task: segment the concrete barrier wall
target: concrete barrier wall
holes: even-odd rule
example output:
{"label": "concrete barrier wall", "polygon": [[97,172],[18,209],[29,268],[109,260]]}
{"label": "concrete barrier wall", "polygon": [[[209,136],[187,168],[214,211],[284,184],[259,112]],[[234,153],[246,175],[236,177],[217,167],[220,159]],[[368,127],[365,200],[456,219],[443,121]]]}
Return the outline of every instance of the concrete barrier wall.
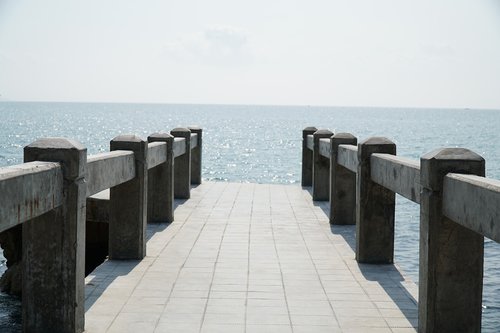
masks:
{"label": "concrete barrier wall", "polygon": [[[420,225],[419,332],[481,332],[481,314],[484,236],[500,243],[500,181],[484,178],[484,159],[467,149],[457,148],[439,149],[424,155],[419,161],[395,156],[395,145],[385,138],[369,138],[356,146],[356,137],[343,132],[342,135],[332,135],[329,148],[325,139],[319,139],[319,151],[322,158],[330,151],[330,180],[321,172],[310,182],[302,180],[302,186],[328,183],[330,187],[330,198],[313,196],[313,200],[330,200],[330,224],[356,224],[356,259],[360,262],[391,263],[393,258],[394,208],[394,195],[399,194],[420,205]],[[313,127],[308,127],[304,132],[303,149],[311,153],[303,152],[303,175],[324,161],[314,158],[315,145]],[[352,206],[357,211],[354,218]],[[352,179],[354,174],[357,178],[356,183]]]}
{"label": "concrete barrier wall", "polygon": [[[191,134],[189,129],[178,129],[172,133],[181,136],[174,139],[170,134],[154,134],[148,138],[149,143],[133,135],[120,136],[112,140],[110,147],[112,151],[87,157],[86,150],[80,143],[62,138],[40,139],[25,148],[25,164],[0,168],[0,232],[22,232],[22,237],[5,237],[10,240],[22,240],[22,244],[5,244],[22,251],[23,291],[23,330],[29,332],[84,332],[84,294],[85,244],[103,243],[101,235],[92,240],[92,232],[85,233],[87,200],[91,203],[89,218],[94,222],[109,222],[109,258],[122,259],[142,259],[146,254],[145,226],[147,222],[173,222],[174,187],[179,186],[184,198],[189,196],[191,181],[191,156],[196,157],[195,175],[197,183],[201,183],[201,129],[196,127]],[[174,160],[178,160],[181,165],[174,170]],[[12,227],[22,224],[22,229]],[[95,230],[103,231],[101,226]],[[191,154],[191,148],[197,152]]]}

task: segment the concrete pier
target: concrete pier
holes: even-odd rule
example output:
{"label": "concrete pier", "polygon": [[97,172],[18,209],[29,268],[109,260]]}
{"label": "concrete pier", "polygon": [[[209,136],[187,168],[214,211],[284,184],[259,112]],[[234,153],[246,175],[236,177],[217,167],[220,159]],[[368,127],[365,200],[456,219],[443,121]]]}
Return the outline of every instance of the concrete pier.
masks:
{"label": "concrete pier", "polygon": [[148,225],[147,256],[142,260],[108,260],[86,278],[86,332],[232,332],[297,332],[356,332],[399,333],[414,332],[417,324],[417,286],[406,279],[395,265],[373,265],[357,264],[353,250],[355,226],[335,226],[331,229],[328,216],[329,202],[313,203],[310,192],[298,186],[249,184],[205,183],[191,189],[191,200],[181,202],[176,200],[175,220],[172,224],[158,223]]}

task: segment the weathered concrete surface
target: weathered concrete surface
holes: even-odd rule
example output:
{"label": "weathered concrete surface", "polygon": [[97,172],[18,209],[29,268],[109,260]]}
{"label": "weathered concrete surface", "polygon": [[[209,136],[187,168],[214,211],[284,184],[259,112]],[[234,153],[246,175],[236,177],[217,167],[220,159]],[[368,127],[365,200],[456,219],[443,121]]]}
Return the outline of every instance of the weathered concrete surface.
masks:
{"label": "weathered concrete surface", "polygon": [[195,147],[191,149],[191,184],[201,184],[202,180],[202,128],[195,126],[191,126],[187,128],[196,135]]}
{"label": "weathered concrete surface", "polygon": [[129,150],[134,152],[136,177],[129,181],[113,187],[110,189],[109,252],[110,258],[117,259],[142,259],[146,254],[146,235],[147,213],[147,191],[148,179],[147,158],[148,146],[147,142],[136,136],[132,135],[123,135],[115,138],[110,142],[110,150]]}
{"label": "weathered concrete surface", "polygon": [[319,151],[320,155],[324,157],[329,159],[330,158],[331,150],[331,143],[329,138],[324,138],[319,140]]}
{"label": "weathered concrete surface", "polygon": [[174,218],[174,168],[173,145],[173,136],[167,133],[156,133],[148,136],[148,142],[161,142],[165,143],[165,162],[149,170],[148,181],[148,222],[172,222]]}
{"label": "weathered concrete surface", "polygon": [[186,141],[185,139],[180,137],[175,137],[177,138],[174,138],[173,146],[173,150],[174,158],[176,158],[182,155],[186,152]]}
{"label": "weathered concrete surface", "polygon": [[23,291],[22,296],[23,328],[24,332],[80,332],[84,330],[84,283],[85,249],[85,220],[86,186],[85,180],[87,151],[80,143],[62,138],[38,139],[24,148],[24,162],[39,161],[61,162],[64,180],[63,193],[63,205],[22,225],[23,229]]}
{"label": "weathered concrete surface", "polygon": [[349,145],[340,145],[338,148],[338,155],[337,162],[342,166],[355,173],[357,172],[359,163],[358,160],[358,148],[357,146]]}
{"label": "weathered concrete surface", "polygon": [[444,178],[443,193],[443,214],[452,220],[497,242],[500,242],[500,206],[496,203],[500,202],[500,181],[472,175],[454,174],[449,174]]}
{"label": "weathered concrete surface", "polygon": [[330,164],[330,223],[341,225],[354,225],[356,222],[356,174],[341,165],[338,164],[339,149],[339,145],[343,144],[352,145],[357,145],[357,138],[348,133],[336,133],[330,140],[331,147]]}
{"label": "weathered concrete surface", "polygon": [[[167,158],[167,151],[166,142],[153,142],[149,141],[150,136],[148,139],[148,169],[151,169],[157,166],[166,162]],[[157,133],[153,134],[154,135]],[[164,133],[167,134],[169,133]]]}
{"label": "weathered concrete surface", "polygon": [[420,193],[421,189],[420,180],[420,166],[419,161],[387,154],[378,154],[376,153],[371,155],[371,176],[373,181],[396,193],[397,193],[414,202],[420,203]]}
{"label": "weathered concrete surface", "polygon": [[394,241],[394,225],[395,203],[395,193],[374,182],[371,177],[371,154],[378,153],[396,154],[396,147],[394,143],[387,138],[377,137],[372,137],[358,144],[358,158],[357,187],[356,194],[357,198],[356,217],[357,236],[356,249],[356,257],[359,263],[393,263]]}
{"label": "weathered concrete surface", "polygon": [[176,128],[171,130],[170,134],[177,138],[185,138],[185,153],[179,156],[174,159],[174,197],[181,199],[190,199],[191,175],[191,148],[190,143],[191,133],[189,129],[185,128]]}
{"label": "weathered concrete surface", "polygon": [[421,157],[421,181],[422,187],[420,211],[420,248],[419,279],[420,283],[419,298],[419,313],[420,323],[419,332],[423,333],[454,332],[480,332],[481,328],[483,269],[483,249],[484,237],[446,218],[442,213],[443,199],[443,181],[446,174],[451,172],[460,173],[468,173],[484,176],[485,164],[484,159],[478,155],[466,149],[449,148],[433,151]]}
{"label": "weathered concrete surface", "polygon": [[404,278],[394,265],[365,265],[355,262],[353,248],[355,226],[330,226],[328,216],[328,202],[313,203],[309,192],[298,186],[214,183],[206,182],[192,189],[191,200],[178,203],[175,222],[168,224],[148,224],[148,255],[141,261],[107,261],[86,278],[86,325],[88,333],[105,332],[197,332],[231,333],[282,332],[346,332],[404,333],[415,332],[416,318],[416,286]]}
{"label": "weathered concrete surface", "polygon": [[308,147],[307,143],[308,135],[312,135],[318,129],[314,127],[308,127],[303,130],[302,147],[302,167],[301,186],[312,186],[312,178],[313,152]]}
{"label": "weathered concrete surface", "polygon": [[33,162],[2,168],[0,168],[0,200],[2,203],[2,208],[0,211],[0,232],[8,229],[16,225],[27,221],[36,216],[41,215],[62,204],[62,192],[63,180],[61,167],[58,163],[42,162]]}
{"label": "weathered concrete surface", "polygon": [[313,135],[314,142],[313,157],[313,177],[312,184],[313,200],[328,200],[329,198],[330,191],[329,187],[330,183],[330,159],[325,157],[320,154],[320,139],[325,138],[329,138],[334,135],[331,131],[324,129],[316,131]]}
{"label": "weathered concrete surface", "polygon": [[132,151],[113,151],[89,156],[88,160],[86,180],[87,184],[87,195],[88,197],[119,184],[130,180],[134,178],[136,173],[134,155]]}

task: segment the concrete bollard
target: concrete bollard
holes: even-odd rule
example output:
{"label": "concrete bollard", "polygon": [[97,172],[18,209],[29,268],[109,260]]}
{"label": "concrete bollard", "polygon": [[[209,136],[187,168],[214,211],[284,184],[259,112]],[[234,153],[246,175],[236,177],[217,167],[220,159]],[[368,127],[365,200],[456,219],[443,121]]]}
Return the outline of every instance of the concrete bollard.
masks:
{"label": "concrete bollard", "polygon": [[47,138],[38,140],[24,148],[24,162],[49,161],[61,163],[64,178],[63,187],[63,205],[47,213],[22,224],[23,232],[23,290],[22,294],[23,312],[23,332],[84,332],[84,314],[85,310],[84,291],[86,186],[85,182],[87,149],[78,142],[62,138]]}
{"label": "concrete bollard", "polygon": [[472,174],[484,176],[485,172],[485,162],[482,157],[466,149],[453,148],[435,150],[421,157],[421,183],[422,187],[420,211],[419,315],[419,333],[456,332],[481,332],[481,324],[483,269],[483,236],[472,231],[446,218],[442,213],[443,177],[450,172]]}
{"label": "concrete bollard", "polygon": [[191,131],[186,128],[175,128],[170,132],[174,137],[178,137],[185,138],[186,146],[186,151],[184,155],[179,156],[174,159],[174,197],[181,199],[190,199],[191,171],[191,147],[190,143]]}
{"label": "concrete bollard", "polygon": [[173,172],[174,168],[173,153],[173,136],[167,133],[153,133],[148,138],[148,142],[166,142],[166,151],[167,157],[166,162],[159,165],[153,168],[148,170],[148,222],[172,222],[174,219],[174,187]]}
{"label": "concrete bollard", "polygon": [[312,186],[313,162],[313,152],[307,146],[307,135],[313,135],[318,129],[314,127],[308,127],[303,130],[302,151],[302,169],[301,186]]}
{"label": "concrete bollard", "polygon": [[378,153],[396,154],[396,146],[393,142],[386,138],[380,137],[372,137],[358,144],[358,163],[356,198],[356,260],[361,263],[375,263],[386,264],[393,263],[394,243],[394,225],[395,203],[395,193],[372,181],[371,176],[371,154]]}
{"label": "concrete bollard", "polygon": [[136,175],[134,179],[110,188],[109,255],[110,259],[142,259],[146,254],[146,235],[147,213],[147,190],[148,180],[147,157],[148,147],[147,142],[134,135],[122,135],[113,139],[110,143],[110,147],[111,151],[120,150],[130,150],[134,152]]}
{"label": "concrete bollard", "polygon": [[197,146],[191,150],[191,183],[196,185],[201,184],[202,180],[202,129],[196,126],[192,126],[187,128],[193,133],[197,134],[198,139]]}
{"label": "concrete bollard", "polygon": [[338,133],[331,137],[330,177],[330,223],[340,225],[352,225],[356,224],[356,174],[337,163],[338,151],[338,147],[342,144],[357,145],[357,138],[349,133]]}
{"label": "concrete bollard", "polygon": [[312,194],[313,200],[329,200],[330,170],[330,159],[320,155],[320,138],[326,138],[330,139],[333,134],[332,132],[328,130],[322,129],[314,132],[313,137],[314,141],[313,158],[313,175]]}

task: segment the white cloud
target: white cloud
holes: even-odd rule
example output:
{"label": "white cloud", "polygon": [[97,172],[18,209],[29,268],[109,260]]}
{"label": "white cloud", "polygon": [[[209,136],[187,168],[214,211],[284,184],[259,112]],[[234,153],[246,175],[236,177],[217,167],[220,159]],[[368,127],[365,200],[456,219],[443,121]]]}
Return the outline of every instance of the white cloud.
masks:
{"label": "white cloud", "polygon": [[235,27],[223,26],[211,26],[202,31],[190,34],[186,34],[174,41],[166,44],[164,52],[166,57],[176,61],[193,62],[210,65],[219,66],[231,66],[248,64],[252,57],[252,53],[248,41],[248,34],[244,31]]}

